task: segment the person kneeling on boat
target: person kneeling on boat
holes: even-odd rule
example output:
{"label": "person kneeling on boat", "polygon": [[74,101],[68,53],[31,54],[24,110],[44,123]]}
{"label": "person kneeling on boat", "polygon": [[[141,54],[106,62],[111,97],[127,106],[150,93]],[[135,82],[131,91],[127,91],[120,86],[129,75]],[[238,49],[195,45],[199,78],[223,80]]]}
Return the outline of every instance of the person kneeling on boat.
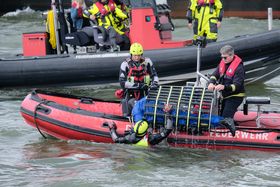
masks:
{"label": "person kneeling on boat", "polygon": [[143,57],[143,46],[139,43],[133,43],[130,48],[131,57],[126,59],[120,66],[119,81],[121,86],[124,91],[124,95],[125,97],[122,102],[123,106],[123,116],[130,116],[133,107],[136,101],[142,98],[147,95],[149,89],[155,89],[158,87],[159,81],[155,68],[150,58]]}
{"label": "person kneeling on boat", "polygon": [[111,136],[113,141],[116,143],[136,144],[142,146],[155,145],[159,143],[167,137],[172,131],[173,127],[173,123],[170,115],[169,113],[170,109],[169,107],[169,112],[167,108],[167,118],[166,127],[162,127],[160,128],[158,133],[154,134],[153,133],[153,128],[149,125],[147,121],[143,120],[141,120],[135,123],[134,127],[127,133],[127,135],[121,137],[120,138],[116,132],[117,127],[116,127],[115,123],[110,123],[108,124],[110,131]]}
{"label": "person kneeling on boat", "polygon": [[236,130],[233,119],[235,113],[236,113],[237,109],[242,102],[245,95],[245,89],[244,85],[245,73],[243,64],[241,58],[234,54],[234,50],[232,46],[228,45],[222,47],[220,51],[222,60],[216,69],[213,73],[210,78],[210,83],[207,88],[212,91],[216,90],[221,91],[222,95],[222,104],[221,108],[220,115],[225,118],[225,119],[220,122],[228,128],[229,128],[233,136],[235,135],[235,130]]}

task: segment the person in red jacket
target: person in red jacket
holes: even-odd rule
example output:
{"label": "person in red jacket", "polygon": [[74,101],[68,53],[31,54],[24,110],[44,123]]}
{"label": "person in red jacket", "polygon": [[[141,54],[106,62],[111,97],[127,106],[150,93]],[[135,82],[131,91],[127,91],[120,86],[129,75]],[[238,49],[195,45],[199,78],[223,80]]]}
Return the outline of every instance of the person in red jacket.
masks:
{"label": "person in red jacket", "polygon": [[245,95],[245,86],[244,88],[245,73],[243,64],[241,58],[234,54],[234,50],[232,46],[226,45],[220,49],[221,57],[222,58],[219,65],[213,73],[210,78],[210,83],[207,88],[212,91],[216,90],[221,92],[222,98],[222,102],[221,111],[220,115],[225,118],[222,123],[229,128],[233,136],[235,135],[235,127],[233,119],[235,113],[237,109],[242,102]]}

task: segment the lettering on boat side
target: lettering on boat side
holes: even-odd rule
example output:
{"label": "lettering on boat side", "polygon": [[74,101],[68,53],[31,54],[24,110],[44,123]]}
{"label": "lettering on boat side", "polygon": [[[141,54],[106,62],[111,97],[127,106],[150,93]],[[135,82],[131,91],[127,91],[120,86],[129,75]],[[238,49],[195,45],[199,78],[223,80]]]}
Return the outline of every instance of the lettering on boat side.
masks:
{"label": "lettering on boat side", "polygon": [[[268,137],[268,133],[253,133],[242,131],[236,131],[235,137],[234,138],[246,139],[255,140],[266,140],[270,139]],[[233,138],[230,132],[226,131],[218,131],[214,132],[210,132],[210,136],[213,137],[231,138]]]}
{"label": "lettering on boat side", "polygon": [[118,57],[128,57],[131,55],[128,53],[107,53],[109,54],[105,53],[103,54],[87,55],[76,55],[76,59],[81,59],[96,58],[103,58]]}

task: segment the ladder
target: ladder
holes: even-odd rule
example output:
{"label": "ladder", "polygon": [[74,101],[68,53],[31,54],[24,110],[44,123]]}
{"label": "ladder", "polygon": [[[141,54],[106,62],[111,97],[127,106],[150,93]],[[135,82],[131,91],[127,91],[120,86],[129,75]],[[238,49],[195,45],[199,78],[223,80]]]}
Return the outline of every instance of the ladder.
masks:
{"label": "ladder", "polygon": [[163,110],[165,104],[172,105],[171,116],[175,130],[175,132],[184,130],[187,132],[192,129],[195,129],[199,132],[206,130],[210,130],[211,124],[211,118],[215,101],[214,93],[208,90],[205,87],[197,86],[194,84],[187,84],[187,86],[170,86],[164,85],[155,90],[150,90],[147,99],[145,106],[145,111],[144,115],[147,121],[152,124],[154,129],[159,128],[160,126],[165,124],[167,120],[166,115],[167,115]]}

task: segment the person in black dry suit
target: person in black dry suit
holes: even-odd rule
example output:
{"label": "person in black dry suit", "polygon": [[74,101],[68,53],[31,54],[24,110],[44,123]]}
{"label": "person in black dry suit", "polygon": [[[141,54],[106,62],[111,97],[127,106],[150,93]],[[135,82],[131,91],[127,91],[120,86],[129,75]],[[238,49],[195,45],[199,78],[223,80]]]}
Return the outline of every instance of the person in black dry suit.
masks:
{"label": "person in black dry suit", "polygon": [[234,54],[234,50],[232,46],[226,45],[220,49],[221,56],[222,60],[216,69],[212,74],[210,78],[210,83],[207,88],[212,91],[214,90],[221,91],[222,95],[222,104],[220,114],[225,119],[220,122],[230,129],[233,136],[235,135],[235,129],[236,131],[235,125],[233,119],[235,113],[237,109],[242,102],[245,95],[245,89],[244,84],[245,76],[245,72],[243,64],[241,58]]}

